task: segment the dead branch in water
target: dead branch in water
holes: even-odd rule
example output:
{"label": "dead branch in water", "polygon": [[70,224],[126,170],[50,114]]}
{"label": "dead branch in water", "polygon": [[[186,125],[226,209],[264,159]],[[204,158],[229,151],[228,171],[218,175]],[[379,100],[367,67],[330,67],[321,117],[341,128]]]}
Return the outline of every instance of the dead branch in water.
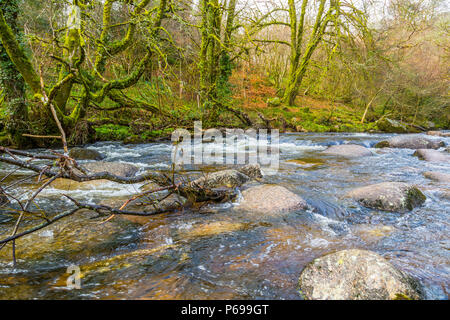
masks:
{"label": "dead branch in water", "polygon": [[[2,213],[16,213],[17,218],[12,228],[12,232],[5,238],[0,240],[0,251],[7,243],[12,243],[12,256],[13,264],[16,265],[16,245],[15,240],[43,229],[84,209],[104,215],[111,215],[105,222],[117,215],[126,215],[146,217],[175,211],[184,207],[182,203],[175,201],[167,206],[157,205],[169,196],[175,193],[187,199],[188,204],[211,201],[218,202],[228,200],[236,196],[236,191],[232,188],[221,188],[210,186],[210,182],[217,183],[212,177],[203,177],[191,182],[186,180],[181,176],[177,178],[175,174],[175,168],[170,174],[152,172],[130,177],[119,176],[108,172],[102,172],[92,173],[88,171],[67,155],[50,150],[48,154],[22,151],[0,147],[0,162],[11,165],[15,167],[4,178],[0,180],[0,184],[20,168],[30,170],[31,174],[4,187],[0,186],[0,203]],[[102,179],[123,184],[132,184],[146,181],[150,181],[157,184],[157,187],[130,197],[119,208],[103,205],[82,202],[62,193],[75,207],[55,215],[41,210],[35,202],[36,198],[58,178],[68,179],[77,182],[84,182]],[[35,178],[41,185],[24,201],[10,191],[19,184]],[[153,199],[151,209],[147,206],[141,211],[126,210],[126,207],[132,202],[139,199],[163,191],[168,191],[167,195],[163,195],[158,199]],[[43,220],[25,230],[20,230],[26,216],[30,216]],[[17,203],[19,209],[5,208],[6,203],[12,204]],[[36,211],[31,208],[33,203],[41,211]]]}

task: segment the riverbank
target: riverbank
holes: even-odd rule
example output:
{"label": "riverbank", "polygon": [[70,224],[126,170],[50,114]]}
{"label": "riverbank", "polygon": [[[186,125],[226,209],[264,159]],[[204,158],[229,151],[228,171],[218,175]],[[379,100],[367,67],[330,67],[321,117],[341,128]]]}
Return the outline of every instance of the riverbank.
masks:
{"label": "riverbank", "polygon": [[[302,132],[319,133],[326,132],[393,133],[418,133],[430,130],[450,130],[450,120],[445,118],[427,119],[420,115],[401,116],[383,106],[374,106],[367,108],[347,103],[318,96],[302,95],[298,97],[294,106],[285,106],[277,96],[277,92],[269,81],[256,74],[249,74],[245,91],[232,89],[238,87],[241,74],[235,72],[230,80],[232,92],[228,110],[222,110],[214,120],[203,122],[203,129],[214,128],[271,128],[278,129],[282,132]],[[74,134],[82,137],[84,144],[102,141],[121,141],[127,144],[146,143],[170,139],[171,133],[178,128],[193,129],[194,121],[202,120],[203,110],[195,98],[181,95],[179,97],[161,92],[157,95],[152,94],[149,83],[142,82],[127,90],[127,95],[139,99],[145,96],[146,101],[158,109],[159,113],[152,113],[143,109],[121,108],[111,101],[106,100],[100,107],[91,109],[85,122]],[[6,118],[5,110],[0,108],[0,145],[11,146],[11,141],[4,130]],[[60,142],[55,139],[30,139],[33,147],[42,147],[46,144],[53,147]],[[73,103],[69,103],[68,108],[74,108]]]}

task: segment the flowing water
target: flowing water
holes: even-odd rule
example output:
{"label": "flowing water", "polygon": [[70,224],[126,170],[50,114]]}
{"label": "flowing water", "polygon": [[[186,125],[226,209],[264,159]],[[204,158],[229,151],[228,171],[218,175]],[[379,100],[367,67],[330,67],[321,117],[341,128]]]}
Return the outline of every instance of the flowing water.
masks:
{"label": "flowing water", "polygon": [[[107,218],[90,213],[78,213],[39,232],[17,241],[17,267],[12,269],[10,244],[0,251],[0,299],[32,299],[36,298],[67,299],[300,299],[297,283],[300,272],[307,263],[329,252],[350,248],[363,248],[379,253],[400,269],[419,280],[428,299],[447,299],[450,288],[449,260],[450,256],[449,226],[450,200],[441,196],[443,192],[450,189],[450,184],[434,182],[423,177],[424,171],[437,171],[450,173],[450,164],[426,162],[412,156],[413,149],[373,149],[374,144],[391,136],[379,134],[340,134],[287,134],[280,137],[280,167],[277,175],[265,175],[262,182],[281,185],[303,197],[309,204],[311,210],[294,212],[283,216],[257,215],[233,209],[239,198],[233,203],[209,205],[197,210],[187,210],[148,218],[128,219],[117,217],[106,223],[101,223]],[[367,209],[342,196],[353,188],[384,181],[398,181],[416,184],[428,198],[424,205],[404,214]],[[49,187],[38,197],[37,204],[40,208],[55,212],[70,207],[70,203],[62,198],[63,193],[85,202],[123,200],[139,191],[142,184],[124,185],[109,182],[95,185],[89,189],[75,184],[67,186],[65,191]],[[130,145],[108,142],[89,145],[107,156],[106,161],[126,162],[137,166],[142,170],[170,170],[171,143]],[[329,145],[355,143],[370,147],[375,156],[348,160],[319,154]],[[69,276],[66,272],[69,265],[79,265],[82,274],[81,289],[68,289],[65,282]],[[15,219],[0,215],[0,238],[10,233]],[[29,183],[16,188],[20,198],[26,199],[33,188]],[[189,174],[220,169],[222,166],[189,167]],[[0,176],[4,176],[10,168],[4,165],[0,169]],[[14,177],[16,179],[27,172],[20,169]],[[450,138],[439,138],[450,144]]]}

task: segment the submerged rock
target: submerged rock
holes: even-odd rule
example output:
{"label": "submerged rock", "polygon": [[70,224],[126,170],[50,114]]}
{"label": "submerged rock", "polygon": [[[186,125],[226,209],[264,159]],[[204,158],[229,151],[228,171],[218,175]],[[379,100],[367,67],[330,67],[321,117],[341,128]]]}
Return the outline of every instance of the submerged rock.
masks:
{"label": "submerged rock", "polygon": [[247,224],[235,222],[223,221],[215,221],[217,222],[204,223],[196,225],[189,229],[184,229],[179,232],[180,237],[185,238],[191,238],[202,237],[213,236],[225,233],[229,233],[245,229],[247,226]]}
{"label": "submerged rock", "polygon": [[[98,213],[81,209],[78,213],[63,219],[46,228],[18,239],[16,241],[16,255],[18,259],[28,261],[33,264],[38,263],[44,265],[49,268],[54,268],[58,264],[65,264],[69,261],[75,261],[100,254],[106,253],[121,245],[131,243],[137,239],[137,233],[133,232],[135,226],[129,223],[116,223],[113,221],[106,223],[101,223],[106,219],[98,217]],[[6,261],[10,260],[11,253],[10,248],[10,243],[4,250],[0,250],[0,260]]]}
{"label": "submerged rock", "polygon": [[353,144],[349,144],[345,145],[334,145],[323,151],[322,154],[332,155],[344,157],[349,158],[354,158],[367,156],[371,156],[373,154],[368,149],[362,146]]}
{"label": "submerged rock", "polygon": [[300,276],[299,281],[300,292],[305,299],[312,300],[375,300],[420,299],[421,295],[419,290],[419,286],[413,279],[397,269],[389,262],[381,256],[373,252],[364,250],[352,249],[329,254],[314,260],[305,267]]}
{"label": "submerged rock", "polygon": [[445,154],[436,150],[422,149],[418,149],[413,155],[418,157],[419,159],[428,161],[433,162],[450,162],[450,155]]}
{"label": "submerged rock", "polygon": [[259,213],[268,215],[275,214],[284,213],[296,210],[307,209],[307,202],[299,196],[293,193],[284,187],[273,185],[261,185],[259,186],[252,187],[242,192],[243,199],[237,208],[255,213]]}
{"label": "submerged rock", "polygon": [[101,154],[96,150],[84,148],[74,147],[69,152],[69,156],[74,159],[77,160],[102,160],[106,157],[105,156]]}
{"label": "submerged rock", "polygon": [[356,225],[352,228],[352,232],[360,238],[367,243],[375,242],[381,239],[389,236],[395,232],[395,228],[391,226],[383,225],[362,224],[360,225]]}
{"label": "submerged rock", "polygon": [[424,175],[426,178],[440,182],[445,182],[450,183],[450,174],[446,173],[438,172],[425,172]]}
{"label": "submerged rock", "polygon": [[417,188],[415,186],[404,183],[396,182],[385,182],[355,189],[347,193],[346,197],[349,197],[357,201],[362,205],[366,207],[388,211],[395,211],[404,212],[412,209],[424,203],[426,199],[425,195]]}
{"label": "submerged rock", "polygon": [[91,173],[95,173],[106,172],[110,173],[114,175],[125,177],[129,177],[133,176],[137,173],[139,169],[135,166],[130,164],[117,162],[113,162],[97,161],[99,162],[84,163],[82,167]]}
{"label": "submerged rock", "polygon": [[389,139],[385,141],[378,142],[375,146],[375,148],[382,148],[386,147],[395,148],[424,149],[437,149],[446,145],[443,141],[432,140],[418,135],[402,135],[400,136],[396,136]]}

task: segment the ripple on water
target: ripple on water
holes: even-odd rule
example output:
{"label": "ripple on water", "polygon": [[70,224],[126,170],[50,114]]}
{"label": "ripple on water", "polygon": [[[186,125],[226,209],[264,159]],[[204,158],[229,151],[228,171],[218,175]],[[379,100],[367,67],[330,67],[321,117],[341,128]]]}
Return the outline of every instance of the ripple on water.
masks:
{"label": "ripple on water", "polygon": [[[187,211],[143,219],[137,225],[119,217],[103,225],[97,223],[103,219],[70,219],[25,240],[31,246],[21,248],[19,254],[19,268],[14,270],[10,266],[9,250],[0,257],[0,298],[61,298],[212,299],[299,299],[297,288],[298,276],[305,265],[321,255],[342,249],[359,248],[373,250],[382,255],[399,268],[419,279],[424,286],[428,298],[446,299],[449,288],[450,233],[449,216],[450,200],[442,198],[442,193],[450,189],[450,185],[426,179],[422,173],[426,171],[450,172],[450,163],[429,163],[412,156],[413,151],[408,149],[370,149],[375,156],[349,160],[326,157],[320,153],[330,145],[349,143],[359,144],[371,148],[378,142],[393,136],[382,134],[321,134],[289,134],[280,136],[280,169],[277,174],[264,176],[264,183],[279,184],[298,194],[307,201],[312,210],[296,212],[276,218],[263,215],[256,216],[234,211],[232,204],[223,204],[206,207],[199,213]],[[423,206],[403,214],[368,209],[342,197],[353,188],[384,181],[400,181],[418,185],[428,198]],[[142,170],[169,170],[172,145],[168,143],[154,143],[137,145],[103,142],[88,146],[106,155],[106,161],[120,161],[136,165]],[[37,201],[38,206],[64,208],[71,204],[60,197],[62,192],[87,201],[116,200],[120,201],[139,191],[141,184],[123,186],[112,183],[100,184],[91,190],[75,188],[64,191],[48,188]],[[79,264],[84,272],[81,291],[66,290],[65,285],[67,264]],[[220,166],[191,167],[190,174],[198,174],[200,170],[214,170]],[[222,146],[209,143],[208,150],[221,150]],[[31,189],[29,185],[16,190],[19,194]],[[11,220],[0,218],[2,224],[12,224]],[[0,173],[4,174],[9,168],[2,167]],[[307,170],[310,165],[315,170]]]}

